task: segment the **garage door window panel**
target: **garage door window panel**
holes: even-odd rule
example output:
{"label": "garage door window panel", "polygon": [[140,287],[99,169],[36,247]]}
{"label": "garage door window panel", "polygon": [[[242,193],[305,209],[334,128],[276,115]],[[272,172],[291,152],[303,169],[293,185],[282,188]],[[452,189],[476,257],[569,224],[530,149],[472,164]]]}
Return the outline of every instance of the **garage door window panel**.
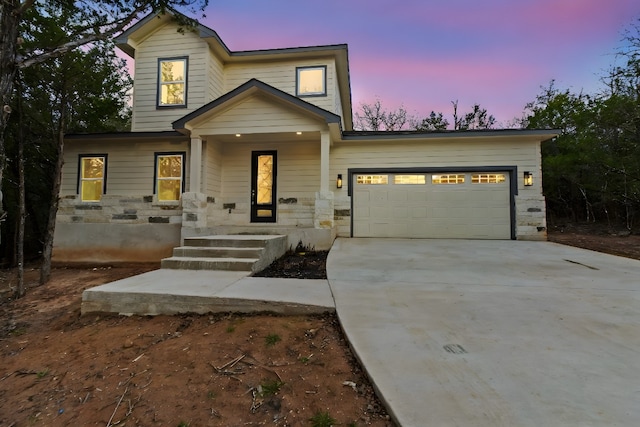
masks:
{"label": "garage door window panel", "polygon": [[471,180],[472,184],[498,184],[506,182],[506,174],[472,174]]}
{"label": "garage door window panel", "polygon": [[356,175],[356,184],[382,185],[388,185],[388,175]]}
{"label": "garage door window panel", "polygon": [[394,184],[399,185],[415,185],[426,184],[426,176],[423,174],[413,174],[409,175],[394,175]]}
{"label": "garage door window panel", "polygon": [[450,184],[465,184],[465,174],[443,174],[441,175],[432,175],[432,184],[438,185],[445,184],[449,185]]}

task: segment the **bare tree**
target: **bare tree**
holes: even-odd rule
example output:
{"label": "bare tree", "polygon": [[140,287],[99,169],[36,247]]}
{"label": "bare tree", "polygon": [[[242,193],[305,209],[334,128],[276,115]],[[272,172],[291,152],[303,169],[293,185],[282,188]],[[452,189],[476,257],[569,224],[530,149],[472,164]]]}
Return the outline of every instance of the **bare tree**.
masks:
{"label": "bare tree", "polygon": [[371,131],[396,131],[406,129],[406,126],[414,119],[407,113],[406,109],[402,106],[395,110],[387,110],[383,108],[379,99],[372,104],[361,104],[361,113],[356,111],[355,118],[355,125],[358,130]]}
{"label": "bare tree", "polygon": [[461,117],[458,114],[458,100],[454,101],[451,101],[453,108],[454,130],[490,129],[496,124],[496,120],[493,115],[489,115],[486,109],[482,108],[477,103],[472,106],[472,111]]}

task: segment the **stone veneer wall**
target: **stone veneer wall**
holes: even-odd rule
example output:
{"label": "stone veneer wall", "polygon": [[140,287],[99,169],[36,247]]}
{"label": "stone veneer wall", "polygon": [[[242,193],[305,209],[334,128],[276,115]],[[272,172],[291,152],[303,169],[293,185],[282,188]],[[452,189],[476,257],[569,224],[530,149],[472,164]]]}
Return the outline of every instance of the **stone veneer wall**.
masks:
{"label": "stone veneer wall", "polygon": [[166,202],[154,202],[154,195],[137,197],[110,195],[103,195],[102,201],[89,203],[80,201],[77,196],[64,196],[60,201],[57,217],[57,223],[102,223],[125,224],[180,224],[182,220],[182,208],[180,204],[170,204]]}
{"label": "stone veneer wall", "polygon": [[101,201],[91,203],[81,202],[77,196],[68,196],[61,198],[56,220],[56,230],[54,241],[53,262],[65,263],[155,262],[171,255],[172,249],[180,244],[180,232],[182,221],[182,208],[180,204],[157,203],[152,195],[134,197],[130,196],[104,195]]}
{"label": "stone veneer wall", "polygon": [[340,237],[350,237],[351,233],[351,202],[349,196],[338,196],[337,193],[334,202],[334,223],[337,228],[337,235]]}
{"label": "stone veneer wall", "polygon": [[[269,223],[262,223],[250,224],[250,204],[243,200],[242,202],[226,200],[222,201],[209,197],[207,200],[207,223],[208,227],[213,227],[222,225],[229,226],[252,226],[264,228],[275,224]],[[277,226],[296,227],[314,227],[315,198],[287,197],[279,197],[277,207]]]}
{"label": "stone veneer wall", "polygon": [[516,195],[516,235],[518,240],[547,240],[546,208],[546,202],[544,196],[530,196]]}

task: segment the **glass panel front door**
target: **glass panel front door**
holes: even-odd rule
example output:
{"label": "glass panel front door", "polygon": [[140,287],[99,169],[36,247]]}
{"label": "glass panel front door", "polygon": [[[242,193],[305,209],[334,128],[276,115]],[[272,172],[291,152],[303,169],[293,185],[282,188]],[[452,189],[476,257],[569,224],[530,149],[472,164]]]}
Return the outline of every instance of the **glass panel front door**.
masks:
{"label": "glass panel front door", "polygon": [[251,217],[251,222],[276,222],[276,184],[277,158],[275,150],[266,152],[252,152]]}

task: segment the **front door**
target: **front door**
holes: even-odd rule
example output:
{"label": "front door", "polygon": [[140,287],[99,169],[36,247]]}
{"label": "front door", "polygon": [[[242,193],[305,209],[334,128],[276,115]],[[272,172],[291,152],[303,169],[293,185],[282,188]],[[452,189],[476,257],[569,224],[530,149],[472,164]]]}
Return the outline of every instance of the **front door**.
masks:
{"label": "front door", "polygon": [[277,165],[277,151],[253,151],[252,156],[251,179],[251,222],[276,222],[276,187]]}

